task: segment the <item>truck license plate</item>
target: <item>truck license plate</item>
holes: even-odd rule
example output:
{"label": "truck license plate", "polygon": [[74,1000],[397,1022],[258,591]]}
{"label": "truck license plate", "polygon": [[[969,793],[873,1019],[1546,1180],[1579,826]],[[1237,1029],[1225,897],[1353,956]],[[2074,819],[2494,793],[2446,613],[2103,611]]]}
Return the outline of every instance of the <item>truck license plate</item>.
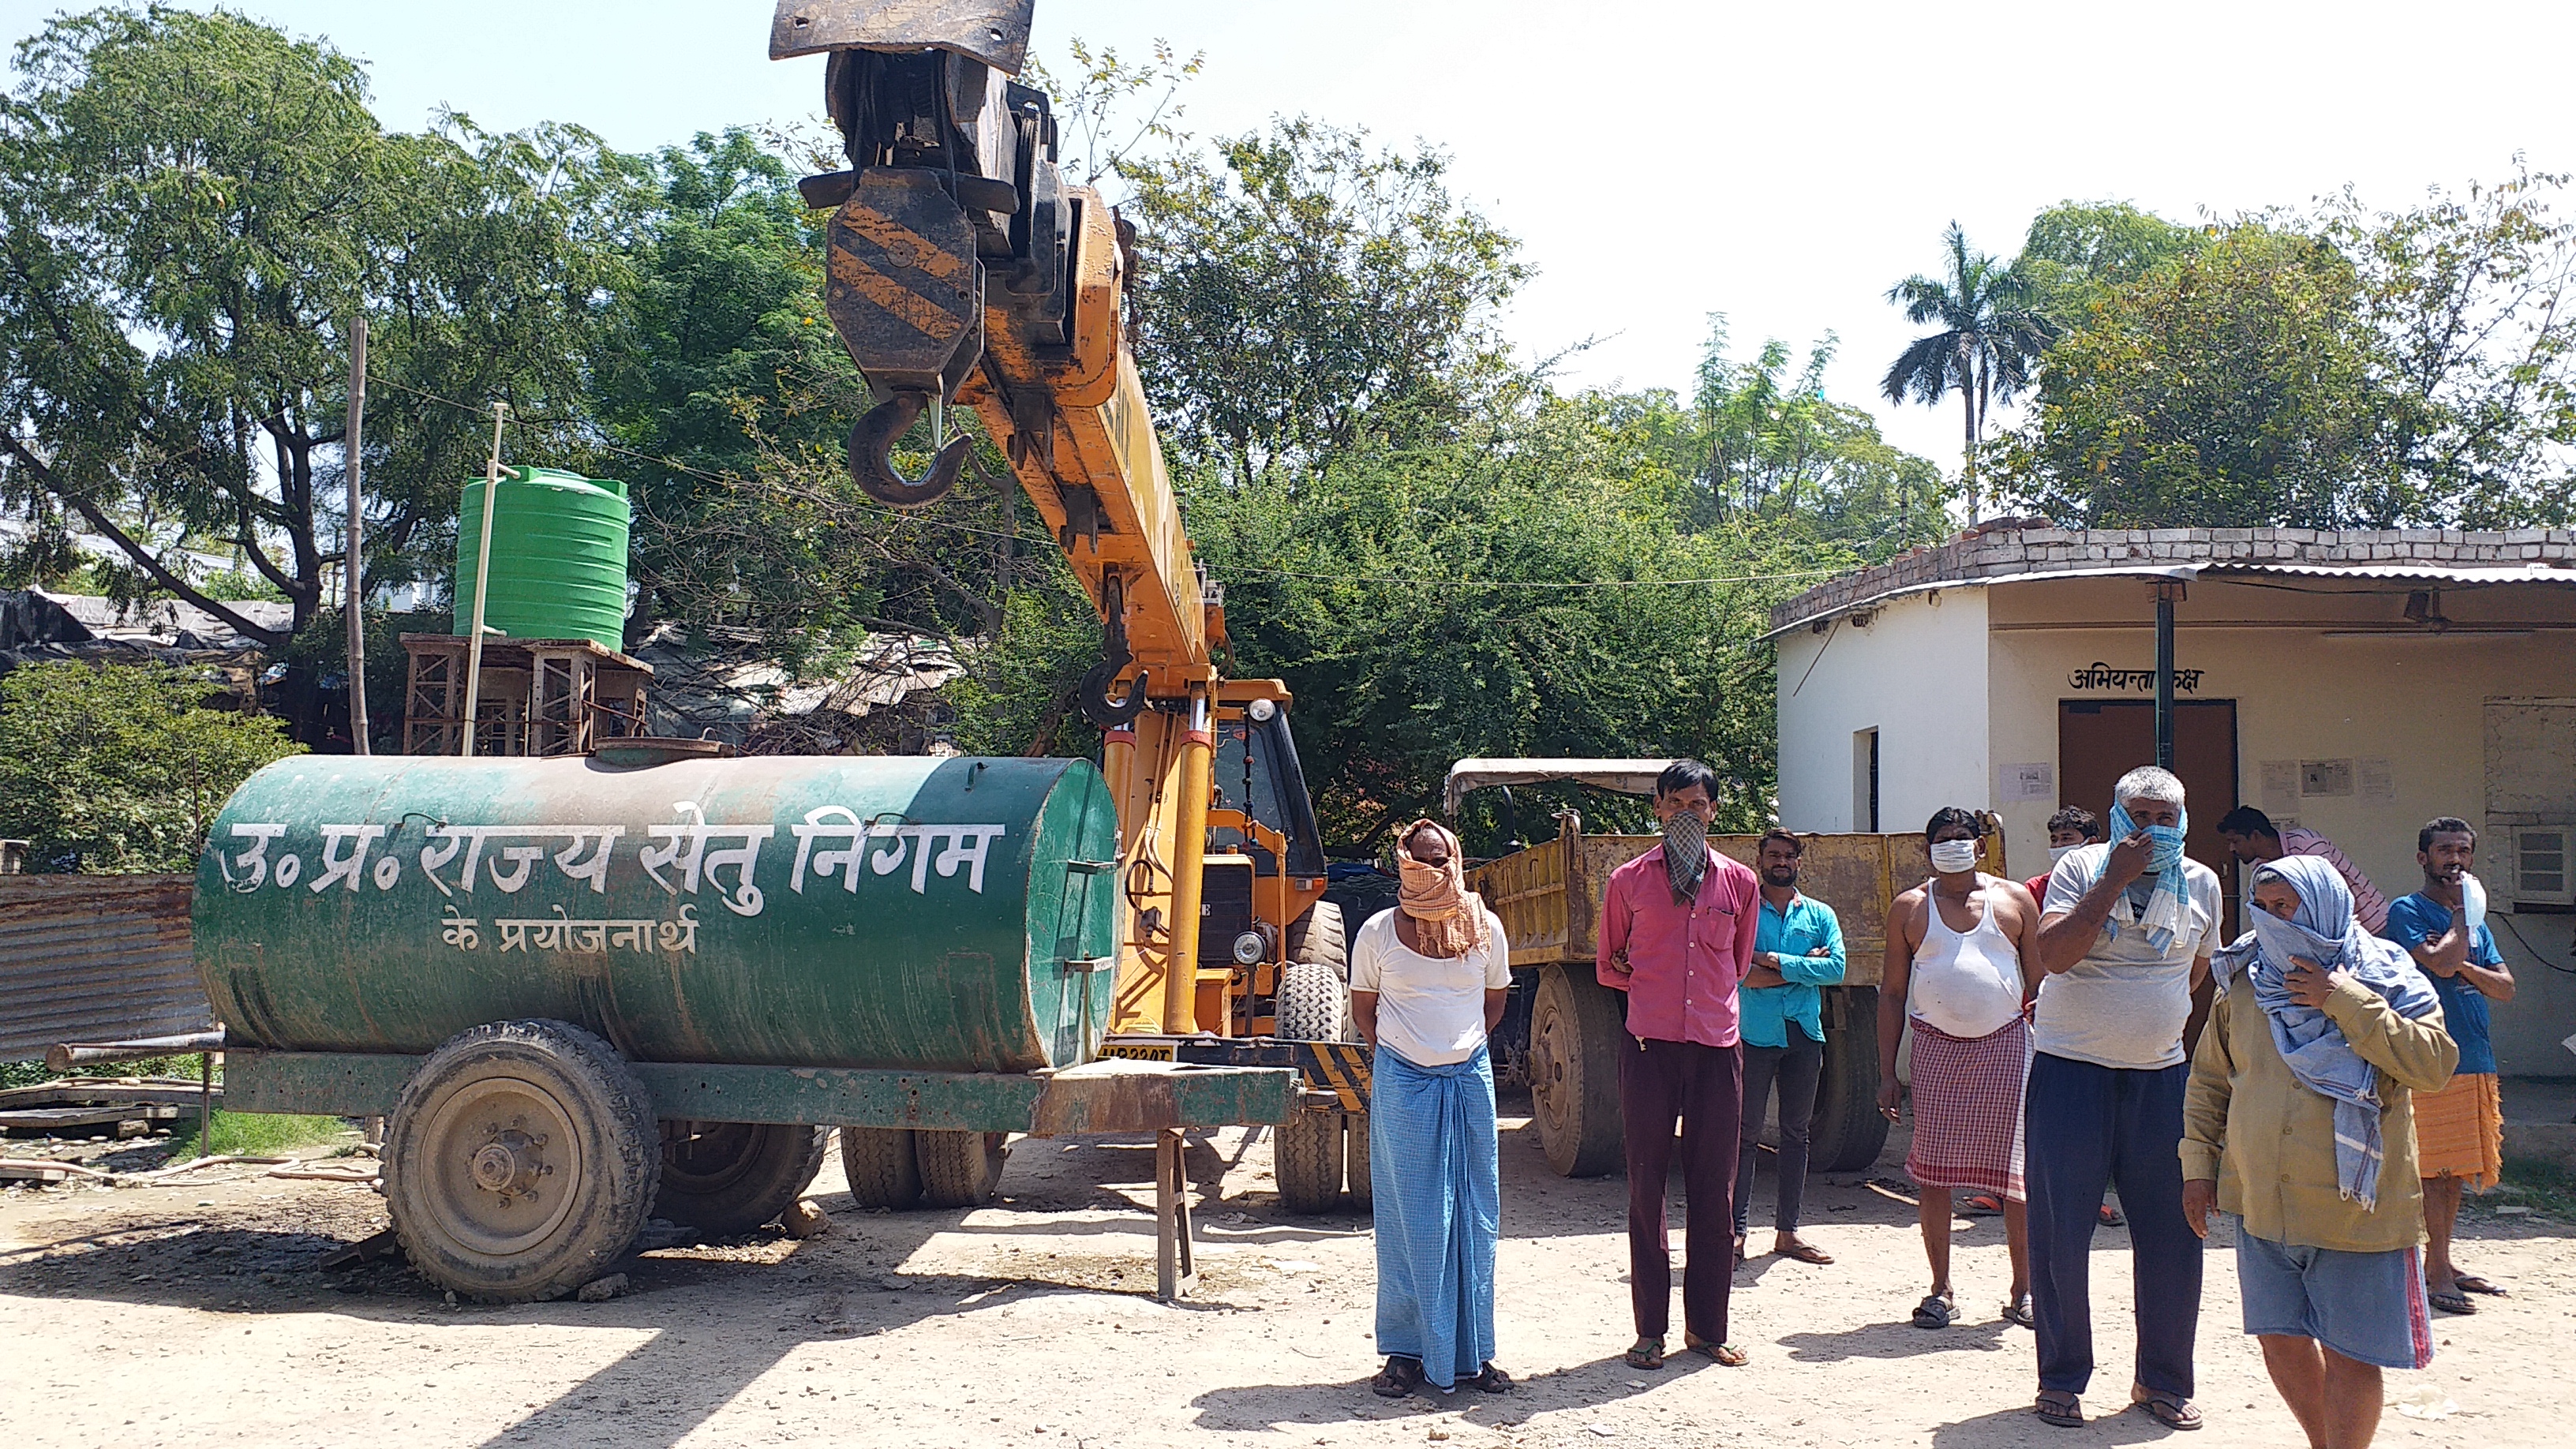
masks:
{"label": "truck license plate", "polygon": [[1158,1061],[1174,1061],[1176,1056],[1175,1047],[1170,1043],[1110,1043],[1103,1046],[1102,1053],[1105,1058]]}

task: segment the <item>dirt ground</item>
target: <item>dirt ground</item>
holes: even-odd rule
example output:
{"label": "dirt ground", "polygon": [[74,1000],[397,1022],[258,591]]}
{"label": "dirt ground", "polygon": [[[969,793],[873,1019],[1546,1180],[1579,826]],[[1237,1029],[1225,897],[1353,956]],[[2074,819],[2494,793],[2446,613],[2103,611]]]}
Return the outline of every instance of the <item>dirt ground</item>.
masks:
{"label": "dirt ground", "polygon": [[[1841,1260],[1829,1268],[1758,1257],[1736,1275],[1735,1332],[1752,1365],[1627,1369],[1622,1180],[1564,1181],[1549,1173],[1525,1117],[1505,1116],[1499,1361],[1523,1381],[1516,1394],[1388,1402],[1371,1396],[1372,1250],[1365,1216],[1293,1220],[1274,1197],[1267,1133],[1226,1129],[1193,1140],[1203,1274],[1195,1297],[1176,1307],[1154,1303],[1148,1139],[1017,1142],[998,1204],[978,1211],[885,1215],[853,1211],[834,1164],[811,1190],[836,1225],[821,1239],[659,1249],[627,1264],[632,1291],[606,1303],[454,1307],[398,1263],[326,1276],[316,1256],[384,1226],[381,1202],[366,1187],[279,1180],[231,1167],[152,1187],[10,1190],[0,1202],[0,1423],[12,1446],[253,1444],[714,1446],[798,1442],[870,1446],[1451,1445],[1911,1445],[2132,1444],[2167,1435],[2125,1402],[2129,1267],[2125,1231],[2104,1230],[2093,1257],[2099,1374],[2082,1434],[2049,1429],[2024,1413],[2034,1385],[2030,1336],[1997,1317],[2007,1277],[1999,1218],[1977,1218],[1959,1233],[1960,1326],[1928,1333],[1905,1323],[1925,1278],[1911,1208],[1858,1178],[1816,1179],[1809,1192],[1808,1235]],[[2514,1290],[2470,1318],[2438,1320],[2434,1367],[2390,1376],[2383,1444],[2565,1445],[2576,1397],[2559,1336],[2576,1334],[2576,1228],[2543,1212],[2497,1215],[2493,1198],[2472,1209],[2460,1259]],[[2198,1364],[2210,1445],[2301,1445],[2238,1324],[2232,1252],[2209,1255]],[[1756,1247],[1768,1246],[1769,1173],[1757,1186]]]}

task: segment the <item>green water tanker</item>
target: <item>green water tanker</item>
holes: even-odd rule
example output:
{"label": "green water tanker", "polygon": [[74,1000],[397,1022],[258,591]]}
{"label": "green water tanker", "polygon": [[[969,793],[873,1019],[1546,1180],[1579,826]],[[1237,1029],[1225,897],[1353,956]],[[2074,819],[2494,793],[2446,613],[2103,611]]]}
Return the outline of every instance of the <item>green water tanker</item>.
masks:
{"label": "green water tanker", "polygon": [[1122,1130],[1285,1118],[1293,1072],[1234,1069],[1147,1073],[1093,1059],[1108,1018],[1120,917],[1115,812],[1099,772],[1082,760],[711,756],[644,742],[584,759],[303,756],[258,771],[217,816],[199,870],[192,920],[198,969],[231,1045],[226,1104],[237,1110],[387,1114],[385,1195],[408,1256],[432,1280],[488,1300],[550,1297],[596,1277],[653,1215],[735,1233],[775,1218],[816,1174],[828,1124],[842,1124],[844,1164],[862,1206],[969,1205],[993,1192],[1006,1133]]}

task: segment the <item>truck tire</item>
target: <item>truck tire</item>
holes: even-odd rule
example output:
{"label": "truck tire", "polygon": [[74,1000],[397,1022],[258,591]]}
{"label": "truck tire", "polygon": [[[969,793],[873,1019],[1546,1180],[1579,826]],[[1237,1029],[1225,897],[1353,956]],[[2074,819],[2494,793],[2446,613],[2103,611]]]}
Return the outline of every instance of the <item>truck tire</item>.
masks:
{"label": "truck tire", "polygon": [[830,1128],[797,1125],[664,1121],[658,1215],[716,1237],[750,1233],[775,1220],[801,1196],[819,1171],[828,1145]]}
{"label": "truck tire", "polygon": [[839,1128],[842,1160],[854,1206],[864,1209],[909,1210],[919,1204],[924,1189],[911,1129],[871,1127],[846,1125]]}
{"label": "truck tire", "polygon": [[1611,990],[1558,964],[1543,968],[1530,1022],[1530,1073],[1539,1139],[1553,1170],[1566,1177],[1598,1176],[1624,1164],[1624,1137],[1618,1080],[1618,1057],[1627,1044],[1622,1004]]}
{"label": "truck tire", "polygon": [[936,1130],[915,1130],[912,1134],[923,1204],[935,1208],[965,1208],[979,1205],[995,1196],[1006,1163],[1008,1133]]}
{"label": "truck tire", "polygon": [[[1283,1203],[1290,1212],[1309,1215],[1330,1212],[1339,1205],[1345,1172],[1343,1112],[1312,1110],[1299,1106],[1275,1132],[1274,1177]],[[1275,1003],[1277,1038],[1292,1041],[1339,1042],[1344,1038],[1348,992],[1343,979],[1327,962],[1292,962],[1283,968]],[[1338,935],[1339,916],[1336,910],[1329,923]]]}
{"label": "truck tire", "polygon": [[1810,1171],[1859,1172],[1873,1165],[1884,1148],[1890,1125],[1879,1111],[1878,993],[1875,987],[1828,988],[1827,1029],[1821,1078],[1811,1130]]}
{"label": "truck tire", "polygon": [[1339,904],[1329,901],[1318,901],[1288,927],[1285,959],[1293,963],[1329,966],[1341,980],[1347,982],[1349,972],[1346,922]]}
{"label": "truck tire", "polygon": [[1353,1209],[1360,1212],[1372,1211],[1373,1204],[1370,1146],[1370,1118],[1365,1114],[1346,1116],[1346,1176]]}
{"label": "truck tire", "polygon": [[433,1283],[477,1302],[510,1303],[555,1299],[599,1277],[630,1248],[654,1206],[662,1161],[658,1129],[645,1087],[611,1044],[587,1030],[557,1020],[516,1020],[474,1027],[451,1038],[425,1059],[403,1088],[391,1117],[383,1155],[385,1196],[395,1230],[410,1264]]}

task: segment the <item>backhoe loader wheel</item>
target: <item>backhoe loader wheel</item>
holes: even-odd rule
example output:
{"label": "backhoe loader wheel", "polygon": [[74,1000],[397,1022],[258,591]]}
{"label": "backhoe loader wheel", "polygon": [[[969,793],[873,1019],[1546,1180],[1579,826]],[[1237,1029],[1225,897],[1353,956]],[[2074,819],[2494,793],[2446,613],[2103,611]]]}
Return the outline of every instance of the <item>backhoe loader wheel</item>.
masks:
{"label": "backhoe loader wheel", "polygon": [[[1344,1113],[1299,1107],[1275,1133],[1274,1172],[1282,1202],[1290,1212],[1309,1215],[1329,1212],[1339,1206],[1345,1170]],[[1278,1037],[1285,1041],[1341,1042],[1347,1019],[1348,988],[1331,966],[1318,962],[1293,962],[1283,969],[1275,1006]]]}
{"label": "backhoe loader wheel", "polygon": [[1339,979],[1347,982],[1349,973],[1346,923],[1339,903],[1319,900],[1289,926],[1286,943],[1286,959],[1291,963],[1323,965],[1331,968]]}
{"label": "backhoe loader wheel", "polygon": [[844,1125],[839,1128],[843,1166],[854,1205],[862,1209],[881,1208],[904,1212],[918,1205],[924,1190],[911,1129]]}
{"label": "backhoe loader wheel", "polygon": [[425,1059],[406,1084],[391,1115],[383,1156],[387,1206],[406,1257],[426,1279],[461,1296],[499,1304],[561,1297],[602,1275],[632,1244],[654,1206],[662,1162],[661,1143],[647,1090],[613,1046],[590,1031],[560,1021],[519,1020],[474,1027],[451,1038]]}
{"label": "backhoe loader wheel", "polygon": [[675,1121],[662,1122],[662,1164],[657,1206],[659,1216],[719,1238],[749,1233],[773,1221],[803,1193],[819,1171],[830,1138],[827,1126]]}
{"label": "backhoe loader wheel", "polygon": [[1552,1168],[1564,1177],[1596,1176],[1621,1167],[1625,1155],[1618,1077],[1619,1054],[1627,1044],[1622,1009],[1615,994],[1592,979],[1588,963],[1578,975],[1559,964],[1545,967],[1533,1006],[1530,1030],[1530,1072],[1535,1116],[1541,1143]]}

